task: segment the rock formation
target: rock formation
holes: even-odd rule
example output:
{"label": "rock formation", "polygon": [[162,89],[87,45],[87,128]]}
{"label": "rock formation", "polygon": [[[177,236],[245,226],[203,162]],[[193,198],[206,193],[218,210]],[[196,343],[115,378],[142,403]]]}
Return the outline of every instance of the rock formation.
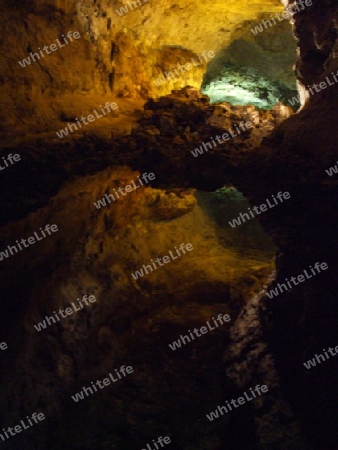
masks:
{"label": "rock formation", "polygon": [[[13,426],[35,411],[44,413],[46,420],[2,442],[4,448],[92,450],[142,448],[158,436],[170,436],[172,449],[335,450],[338,444],[336,418],[338,399],[336,380],[338,360],[333,357],[307,370],[303,363],[338,345],[336,296],[337,210],[337,181],[326,171],[337,163],[337,3],[333,0],[312,0],[313,5],[294,15],[293,25],[298,55],[295,70],[302,106],[296,114],[282,101],[269,110],[223,102],[212,104],[199,87],[215,79],[226,64],[248,65],[272,82],[281,79],[285,88],[292,89],[291,58],[284,46],[290,29],[283,25],[274,39],[273,29],[251,37],[248,30],[284,9],[279,1],[229,2],[223,8],[213,2],[176,4],[168,0],[141,3],[131,11],[129,2],[66,1],[1,2],[5,39],[2,44],[0,77],[2,156],[19,153],[22,160],[0,171],[1,205],[0,253],[37,232],[47,224],[57,224],[59,231],[19,251],[10,251],[0,262],[3,322],[1,338],[9,347],[0,353],[3,364],[0,391],[2,407],[1,428]],[[268,393],[213,422],[205,414],[259,384],[269,386]],[[291,199],[232,230],[229,221],[281,191],[290,193]],[[232,321],[174,351],[168,345],[219,314],[229,314]],[[96,392],[77,403],[71,399],[75,394],[123,366],[133,366],[134,372],[101,392]],[[217,57],[158,87],[153,81],[162,74],[210,49]],[[194,251],[139,278],[131,274],[184,243],[191,243]],[[39,331],[33,326],[86,295],[95,295],[96,302]],[[84,36],[22,68],[18,63],[41,46],[62,40],[71,29]],[[329,269],[271,298],[266,294],[318,262],[327,264]],[[102,109],[106,102],[116,102],[119,109],[82,127],[78,120]],[[108,202],[144,173],[155,173],[155,180]],[[55,132],[68,127],[68,135],[60,139]],[[272,65],[264,67],[264,50]]]}

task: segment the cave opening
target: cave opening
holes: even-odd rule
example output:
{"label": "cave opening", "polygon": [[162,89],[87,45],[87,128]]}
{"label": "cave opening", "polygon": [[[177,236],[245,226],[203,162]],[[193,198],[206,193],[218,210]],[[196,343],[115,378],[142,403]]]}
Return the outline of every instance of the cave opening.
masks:
{"label": "cave opening", "polygon": [[[289,100],[298,96],[294,67],[297,56],[297,46],[291,24],[286,21],[279,22],[270,27],[264,25],[270,20],[271,25],[271,14],[261,14],[257,20],[244,22],[236,29],[232,33],[231,41],[228,47],[220,49],[216,56],[208,65],[201,87],[201,91],[209,96],[211,103],[222,102],[224,101],[234,105],[253,105],[259,109],[270,109],[280,102],[289,105]],[[299,106],[299,101],[291,106],[296,110]]]}

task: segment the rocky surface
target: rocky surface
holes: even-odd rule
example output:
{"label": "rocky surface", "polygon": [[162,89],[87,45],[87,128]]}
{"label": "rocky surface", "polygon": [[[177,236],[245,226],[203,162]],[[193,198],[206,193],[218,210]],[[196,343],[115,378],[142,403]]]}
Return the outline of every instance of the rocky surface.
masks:
{"label": "rocky surface", "polygon": [[[338,443],[336,420],[338,397],[336,378],[338,360],[333,358],[307,371],[302,364],[325,348],[337,346],[336,270],[337,238],[337,182],[324,171],[337,162],[337,118],[336,103],[338,84],[311,96],[300,113],[293,115],[281,104],[273,113],[225,105],[211,106],[203,95],[190,87],[157,100],[149,100],[133,134],[114,139],[100,138],[95,134],[47,144],[40,140],[21,143],[22,164],[3,174],[2,204],[4,213],[1,244],[6,245],[19,234],[29,233],[42,223],[59,220],[64,225],[63,234],[43,243],[38,253],[29,248],[25,257],[8,260],[2,268],[3,298],[6,304],[4,335],[14,345],[5,356],[1,394],[2,404],[6,405],[6,424],[39,407],[51,413],[41,432],[19,436],[20,440],[5,443],[4,448],[51,448],[90,449],[140,447],[157,435],[176,432],[175,450],[238,448],[257,450],[314,449],[336,450]],[[206,199],[197,205],[189,189],[215,190],[225,185],[235,185],[254,206],[263,203],[267,197],[280,191],[289,191],[292,199],[260,216],[261,225],[277,246],[276,281],[271,280],[271,255],[246,252],[252,242],[252,232],[236,241],[240,247],[231,248],[229,235],[221,234],[220,217],[211,221],[211,211],[205,212]],[[321,80],[338,69],[335,49],[337,2],[325,0],[296,17],[295,28],[301,50],[296,72],[304,84]],[[158,273],[131,286],[127,275],[155,252],[193,235],[202,247],[190,268],[181,259],[170,279]],[[179,362],[162,350],[168,339],[183,332],[197,320],[203,323],[220,308],[234,316],[235,326],[201,348],[198,341],[183,349]],[[141,367],[136,376],[107,398],[87,399],[88,409],[69,404],[69,396],[100,375],[125,362],[125,354],[131,355],[130,364]],[[55,327],[44,339],[37,339],[31,331],[32,322],[47,313],[46,306],[56,307],[81,292],[96,293],[101,302],[77,319]],[[122,184],[133,175],[129,168],[117,169],[121,163],[139,171],[156,172],[156,184],[136,193],[115,209],[94,211],[92,202],[103,194],[113,180]],[[214,424],[205,424],[203,415],[257,381],[272,386],[272,396]],[[273,287],[317,262],[327,262],[329,270],[271,300],[264,296],[264,284]],[[240,123],[246,116],[258,123],[254,129],[195,158],[191,153],[201,142]],[[184,288],[177,292],[178,277]],[[19,211],[13,202],[24,202]],[[227,267],[223,274],[218,270],[221,264]],[[175,304],[169,295],[175,292]]]}
{"label": "rocky surface", "polygon": [[[211,76],[216,75],[218,65],[228,60],[228,56],[240,64],[246,64],[244,46],[249,46],[251,55],[256,55],[251,64],[267,75],[263,55],[269,59],[268,78],[284,80],[287,84],[292,78],[292,57],[290,35],[290,26],[278,31],[279,38],[265,40],[264,36],[253,37],[249,27],[261,22],[261,15],[282,11],[282,6],[277,0],[251,1],[240,2],[232,0],[223,5],[221,14],[219,4],[211,0],[197,4],[186,0],[177,5],[170,0],[161,0],[155,4],[139,0],[142,5],[130,11],[129,2],[113,0],[83,0],[77,1],[43,0],[15,3],[1,0],[0,7],[5,38],[0,44],[0,92],[3,107],[0,112],[0,131],[22,130],[38,132],[53,129],[70,103],[74,104],[75,116],[79,117],[90,104],[97,102],[94,107],[98,107],[102,98],[112,101],[121,98],[145,99],[151,96],[160,96],[187,85],[201,86],[207,67]],[[82,36],[50,54],[23,68],[18,64],[31,53],[55,43],[70,31],[78,31]],[[166,80],[163,85],[156,86],[156,79],[181,64],[190,63],[192,58],[198,63],[185,72],[178,71],[177,79]],[[205,51],[214,51],[215,59],[197,58]],[[235,52],[230,48],[231,44],[238,47]],[[284,58],[287,47],[289,60]],[[120,14],[122,8],[126,8],[128,12]],[[268,31],[269,37],[274,35]]]}
{"label": "rocky surface", "polygon": [[[1,263],[2,291],[7,302],[21,303],[22,307],[13,311],[6,308],[6,321],[12,328],[2,327],[10,343],[15,342],[4,356],[6,362],[1,394],[6,423],[14,422],[31,410],[44,411],[48,421],[42,428],[29,435],[16,436],[16,441],[6,443],[6,448],[13,449],[18,446],[80,449],[127,448],[140,446],[158,434],[164,433],[172,435],[175,448],[204,448],[207,441],[210,448],[217,449],[221,442],[222,424],[218,424],[216,434],[211,438],[214,428],[207,424],[204,414],[213,408],[224,388],[222,377],[222,347],[228,342],[230,323],[173,352],[168,346],[192,327],[201,326],[221,313],[230,315],[233,323],[241,307],[259,288],[273,271],[274,247],[256,224],[234,232],[220,222],[223,218],[222,205],[227,199],[204,193],[195,196],[193,190],[165,191],[143,186],[127,196],[98,210],[92,203],[136,178],[138,173],[125,168],[115,168],[71,181],[44,207],[20,221],[1,228],[1,248],[14,241],[17,236],[30,236],[44,223],[58,224],[59,232]],[[111,388],[105,397],[100,392],[76,405],[70,397],[91,382],[101,378],[122,364],[135,367],[135,375]],[[40,332],[33,327],[46,316],[69,305],[84,294],[95,295],[97,302]],[[182,242],[193,244],[193,251],[168,265],[136,280],[130,275],[154,258],[167,254]],[[235,208],[247,207],[246,201],[227,202],[228,215],[235,214]],[[16,363],[14,368],[10,362],[13,356]]]}
{"label": "rocky surface", "polygon": [[[270,111],[258,110],[252,106],[247,107],[233,106],[224,102],[219,105],[210,105],[208,97],[200,93],[196,88],[185,87],[157,100],[152,99],[145,103],[143,112],[127,116],[127,122],[117,119],[115,123],[105,122],[104,126],[80,130],[60,141],[53,132],[40,137],[32,136],[28,139],[23,137],[16,143],[4,146],[3,151],[5,155],[16,152],[21,155],[21,161],[3,172],[0,181],[3,198],[1,223],[5,224],[10,220],[19,218],[45,203],[65,181],[73,177],[94,173],[110,165],[128,165],[139,170],[152,171],[158,174],[154,185],[179,188],[193,186],[200,189],[211,190],[222,187],[227,179],[227,171],[212,173],[212,167],[224,162],[237,165],[237,159],[246,158],[276,126],[292,114],[291,108],[279,104]],[[196,157],[191,154],[205,142],[211,142],[211,138],[222,136],[226,131],[236,136]],[[250,122],[250,128],[241,128],[241,124]],[[23,205],[19,210],[16,206],[18,202]]]}
{"label": "rocky surface", "polygon": [[[2,228],[2,246],[9,244],[16,236],[29,234],[43,222],[63,223],[63,232],[37,253],[30,248],[25,258],[8,260],[2,268],[5,298],[17,297],[18,292],[8,275],[15,270],[29,296],[21,294],[15,331],[20,328],[21,316],[25,313],[26,345],[17,341],[15,375],[8,362],[9,378],[21,383],[26,406],[19,407],[11,382],[5,386],[9,417],[15,419],[19,411],[27,412],[27,405],[46,409],[53,419],[66,415],[75,431],[66,431],[70,448],[83,448],[83,441],[91,448],[102,448],[102,438],[95,430],[104,434],[108,445],[143,445],[139,441],[124,437],[129,427],[138,428],[140,410],[148,411],[142,403],[146,397],[152,406],[143,419],[149,422],[145,435],[139,428],[136,439],[145,440],[162,429],[158,421],[152,422],[151,410],[161,410],[161,402],[167,405],[160,422],[186,424],[177,433],[177,448],[196,448],[208,441],[208,448],[218,449],[222,442],[235,449],[239,444],[267,450],[272,441],[275,448],[307,448],[295,396],[285,397],[284,366],[280,367],[278,351],[291,339],[294,352],[294,337],[290,330],[282,347],[274,340],[283,336],[274,334],[272,312],[283,296],[262,308],[262,294],[255,296],[271,272],[271,256],[248,252],[254,241],[261,248],[267,246],[252,229],[246,237],[235,229],[232,238],[220,230],[226,225],[225,212],[218,216],[217,238],[203,211],[211,213],[209,201],[200,197],[198,206],[188,187],[212,190],[227,184],[238,186],[255,205],[283,189],[289,191],[296,200],[271,211],[261,220],[279,247],[278,265],[290,245],[286,226],[295,233],[295,219],[301,214],[309,224],[318,210],[305,210],[309,196],[300,202],[299,186],[306,173],[311,175],[308,190],[319,180],[329,160],[321,162],[322,167],[300,154],[297,166],[289,147],[283,148],[285,121],[272,137],[270,132],[293,112],[282,104],[270,112],[256,110],[252,107],[235,107],[228,104],[210,105],[206,97],[193,88],[187,87],[166,97],[147,102],[137,125],[130,136],[102,141],[97,137],[72,138],[42,153],[42,148],[21,147],[24,167],[12,168],[18,179],[24,172],[25,182],[11,194],[23,200],[29,210],[44,206],[15,225]],[[177,415],[175,397],[169,387],[173,376],[181,400],[184,379],[176,373],[173,365],[186,366],[182,359],[175,363],[171,356],[145,352],[145,346],[161,349],[196,321],[203,322],[221,306],[236,318],[242,304],[247,304],[248,312],[242,311],[230,339],[222,333],[212,346],[210,354],[202,344],[200,357],[192,356],[185,370],[192,375],[198,373],[196,383],[184,390],[184,401],[190,405],[199,386],[213,386],[208,402],[200,400]],[[121,398],[114,392],[112,403],[99,405],[93,397],[91,408],[99,411],[98,418],[106,416],[106,408],[111,409],[117,419],[106,417],[102,425],[88,423],[87,412],[79,412],[69,405],[69,396],[116,364],[122,364],[131,349],[141,358],[132,358],[130,364],[142,366],[141,371]],[[207,426],[193,441],[186,427],[201,426],[201,410],[208,412],[216,405],[256,382],[272,385],[272,397],[237,417]],[[100,301],[91,312],[83,312],[75,322],[54,327],[48,340],[37,339],[31,326],[47,313],[46,300],[54,310],[78,293],[94,291]],[[202,246],[187,268],[181,260],[164,279],[159,272],[132,284],[129,275],[158,252],[163,254],[177,243],[191,238],[195,235]],[[119,163],[131,165],[157,174],[152,188],[137,191],[123,202],[99,211],[94,209],[93,202],[115,188],[128,182],[134,175],[127,169],[117,169]],[[195,158],[190,152],[206,139],[236,129],[243,120],[251,120],[255,127]],[[36,438],[41,440],[40,447],[66,444],[52,420]],[[28,173],[37,173],[37,161],[49,181],[50,195],[40,179],[34,191]],[[140,389],[140,404],[137,400],[127,417],[120,400],[134,394]],[[14,208],[4,194],[5,221],[13,218]],[[224,379],[221,360],[223,343],[232,342],[227,351]],[[250,431],[245,439],[230,430],[237,430],[244,422]],[[67,180],[67,184],[49,204],[45,201]],[[31,288],[29,280],[36,271],[42,279]],[[299,244],[299,265],[304,264],[305,249]],[[53,359],[46,367],[40,355],[53,354]],[[149,372],[154,363],[154,354],[160,366],[154,375]],[[236,267],[235,272],[219,272],[219,266]],[[293,254],[293,264],[284,277],[298,269]],[[269,184],[269,191],[262,181],[257,185],[257,173]],[[35,390],[37,372],[44,381]],[[162,371],[166,373],[165,389],[159,377]],[[27,359],[37,361],[39,370],[31,366]],[[175,285],[175,274],[179,274],[179,293]],[[113,300],[123,297],[123,307]],[[320,195],[317,202],[319,209],[324,203]],[[103,350],[94,358],[93,351],[98,348]],[[245,207],[236,203],[237,214]],[[234,209],[232,214],[227,213],[229,220],[237,215]],[[292,117],[298,121],[306,111]],[[230,244],[235,237],[235,255]],[[301,367],[299,354],[293,360]],[[70,418],[80,413],[79,422]],[[326,195],[331,186],[323,184]],[[158,397],[160,385],[165,394]],[[113,163],[115,170],[104,169]],[[172,398],[172,404],[167,404],[165,398]],[[53,443],[45,437],[51,433]],[[259,425],[254,434],[255,420]],[[285,177],[285,167],[291,178]],[[215,367],[210,379],[210,367]],[[120,420],[124,423],[121,435]]]}

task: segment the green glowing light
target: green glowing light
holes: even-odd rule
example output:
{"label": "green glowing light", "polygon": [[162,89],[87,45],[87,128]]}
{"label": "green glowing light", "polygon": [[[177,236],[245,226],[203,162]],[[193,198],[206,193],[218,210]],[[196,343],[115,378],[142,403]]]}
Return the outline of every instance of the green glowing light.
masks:
{"label": "green glowing light", "polygon": [[203,93],[208,95],[213,103],[225,101],[235,105],[253,105],[260,109],[270,109],[281,101],[284,103],[289,99],[297,95],[296,84],[294,90],[286,87],[282,84],[278,82],[269,80],[261,76],[253,69],[239,66],[232,64],[226,64],[216,79],[211,80],[208,84],[203,84],[201,89]]}

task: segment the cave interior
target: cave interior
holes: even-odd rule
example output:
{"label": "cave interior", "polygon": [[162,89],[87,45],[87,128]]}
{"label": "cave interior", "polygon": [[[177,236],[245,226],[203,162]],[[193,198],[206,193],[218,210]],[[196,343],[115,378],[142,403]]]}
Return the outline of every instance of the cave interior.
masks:
{"label": "cave interior", "polygon": [[338,392],[336,378],[338,366],[337,297],[338,145],[338,0],[228,0],[223,2],[180,0],[0,0],[3,36],[0,46],[0,193],[1,197],[0,242],[1,330],[0,339],[0,442],[7,450],[158,450],[168,445],[175,450],[338,450]]}

